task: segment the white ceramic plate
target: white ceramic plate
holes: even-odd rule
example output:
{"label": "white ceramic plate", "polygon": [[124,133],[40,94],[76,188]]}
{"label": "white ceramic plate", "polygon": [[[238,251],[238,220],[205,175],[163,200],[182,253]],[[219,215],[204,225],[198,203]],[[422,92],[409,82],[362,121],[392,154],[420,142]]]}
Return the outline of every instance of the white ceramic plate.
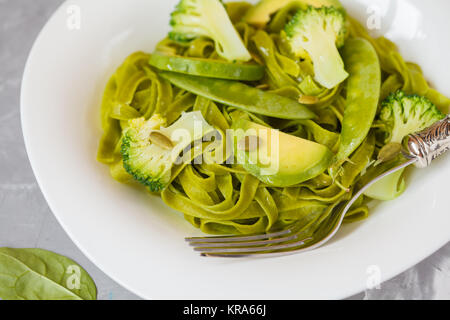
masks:
{"label": "white ceramic plate", "polygon": [[[183,241],[184,236],[199,234],[177,213],[169,209],[158,199],[112,180],[106,167],[96,162],[96,151],[101,131],[99,125],[99,107],[103,89],[108,78],[128,54],[138,50],[151,51],[168,30],[169,15],[176,0],[80,0],[64,3],[44,28],[31,52],[24,76],[22,92],[22,120],[27,149],[38,182],[53,212],[72,239],[90,259],[117,282],[140,296],[150,299],[262,299],[343,298],[366,289],[366,284],[388,279],[412,266],[441,247],[449,240],[450,220],[448,201],[448,179],[450,172],[450,157],[437,161],[432,168],[416,172],[411,176],[407,192],[397,201],[378,205],[368,220],[345,227],[333,242],[315,252],[279,258],[236,260],[207,259],[199,257]],[[444,53],[450,51],[450,41],[448,37],[450,2],[446,0],[433,0],[433,6],[422,0],[378,0],[346,0],[345,6],[364,23],[368,18],[372,26],[377,26],[377,14],[381,15],[380,30],[398,43],[406,57],[422,65],[426,75],[438,88],[450,95],[450,61]],[[77,13],[81,19],[77,30]]]}

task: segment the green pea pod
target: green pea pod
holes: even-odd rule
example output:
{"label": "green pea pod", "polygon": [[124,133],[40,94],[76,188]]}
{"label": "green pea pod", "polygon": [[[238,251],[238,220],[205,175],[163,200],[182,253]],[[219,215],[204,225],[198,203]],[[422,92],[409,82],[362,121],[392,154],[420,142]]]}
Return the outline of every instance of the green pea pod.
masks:
{"label": "green pea pod", "polygon": [[366,40],[358,38],[347,41],[343,51],[343,56],[347,71],[350,75],[347,81],[347,96],[342,127],[340,146],[336,159],[337,164],[340,165],[358,148],[367,136],[375,118],[379,100],[381,84],[381,72],[380,63],[376,52],[373,46]]}
{"label": "green pea pod", "polygon": [[265,73],[265,68],[259,65],[253,64],[231,63],[226,61],[198,58],[189,58],[177,56],[172,56],[155,53],[150,56],[149,63],[152,66],[161,70],[176,72],[180,73],[213,78],[249,81],[256,81],[262,79]]}
{"label": "green pea pod", "polygon": [[186,75],[169,72],[161,72],[161,77],[167,80],[176,86],[198,95],[223,104],[235,107],[242,110],[262,115],[283,119],[312,119],[317,116],[305,106],[293,100],[271,93],[267,92],[251,87],[239,82],[219,79],[212,79]]}

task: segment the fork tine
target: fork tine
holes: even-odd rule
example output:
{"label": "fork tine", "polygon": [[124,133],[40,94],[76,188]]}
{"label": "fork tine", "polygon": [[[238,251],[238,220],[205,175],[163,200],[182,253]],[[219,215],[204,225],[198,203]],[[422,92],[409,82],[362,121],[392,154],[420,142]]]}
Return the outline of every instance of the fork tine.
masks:
{"label": "fork tine", "polygon": [[188,242],[201,242],[206,243],[211,242],[209,243],[224,242],[238,242],[258,240],[262,240],[274,238],[284,236],[293,232],[290,229],[282,231],[273,233],[256,235],[252,236],[236,236],[214,237],[194,237],[184,238]]}
{"label": "fork tine", "polygon": [[254,258],[263,257],[278,257],[297,254],[300,252],[305,252],[311,250],[313,250],[308,247],[297,250],[284,251],[266,252],[244,253],[238,254],[240,253],[231,253],[227,254],[225,253],[221,254],[217,253],[201,253],[200,255],[201,257],[224,258],[243,258],[250,257]]}
{"label": "fork tine", "polygon": [[200,251],[202,255],[207,255],[228,254],[233,253],[242,255],[246,255],[263,252],[271,252],[289,249],[295,248],[304,245],[306,241],[311,238],[306,238],[308,239],[303,239],[298,241],[277,245],[266,247],[265,246],[261,247],[251,247],[233,248],[229,247],[215,248],[212,247],[208,248],[194,248],[195,251]]}
{"label": "fork tine", "polygon": [[261,246],[270,244],[274,244],[297,240],[299,235],[295,234],[290,236],[268,240],[247,241],[245,242],[219,242],[215,243],[207,242],[191,242],[190,245],[197,248],[212,248],[235,247],[248,247]]}

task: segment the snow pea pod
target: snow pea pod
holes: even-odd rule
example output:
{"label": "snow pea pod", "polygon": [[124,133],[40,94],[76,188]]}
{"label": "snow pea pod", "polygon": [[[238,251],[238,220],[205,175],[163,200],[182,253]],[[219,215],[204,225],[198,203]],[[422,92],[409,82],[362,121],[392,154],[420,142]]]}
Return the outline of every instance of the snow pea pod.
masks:
{"label": "snow pea pod", "polygon": [[240,82],[227,80],[206,78],[169,72],[161,72],[160,76],[172,83],[172,84],[185,90],[214,101],[252,113],[283,119],[296,120],[306,120],[313,119],[317,116],[305,106],[294,100],[248,86]]}
{"label": "snow pea pod", "polygon": [[226,61],[198,58],[189,58],[178,56],[171,56],[155,53],[150,56],[149,63],[152,66],[161,70],[170,71],[204,77],[234,80],[251,81],[256,81],[262,79],[265,73],[265,68],[259,65],[253,64],[231,63]]}
{"label": "snow pea pod", "polygon": [[357,38],[347,41],[343,50],[343,57],[347,71],[350,75],[347,81],[347,95],[341,134],[341,141],[337,157],[337,164],[341,164],[360,146],[367,136],[375,117],[379,101],[381,85],[381,69],[379,59],[373,46],[365,39]]}

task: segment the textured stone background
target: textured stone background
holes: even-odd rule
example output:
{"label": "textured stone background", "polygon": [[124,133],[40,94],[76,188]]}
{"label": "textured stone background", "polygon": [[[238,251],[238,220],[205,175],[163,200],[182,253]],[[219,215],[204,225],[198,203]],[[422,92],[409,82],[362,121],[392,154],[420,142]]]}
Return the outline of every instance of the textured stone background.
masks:
{"label": "textured stone background", "polygon": [[[60,226],[46,204],[33,175],[26,153],[21,132],[19,102],[21,79],[25,62],[34,40],[50,15],[64,1],[60,0],[0,0],[0,247],[36,247],[51,250],[70,257],[82,265],[93,277],[99,289],[99,299],[138,299],[138,297],[118,285],[88,260],[73,243]],[[408,271],[381,285],[380,289],[368,290],[349,299],[450,299],[450,244],[435,254]]]}

